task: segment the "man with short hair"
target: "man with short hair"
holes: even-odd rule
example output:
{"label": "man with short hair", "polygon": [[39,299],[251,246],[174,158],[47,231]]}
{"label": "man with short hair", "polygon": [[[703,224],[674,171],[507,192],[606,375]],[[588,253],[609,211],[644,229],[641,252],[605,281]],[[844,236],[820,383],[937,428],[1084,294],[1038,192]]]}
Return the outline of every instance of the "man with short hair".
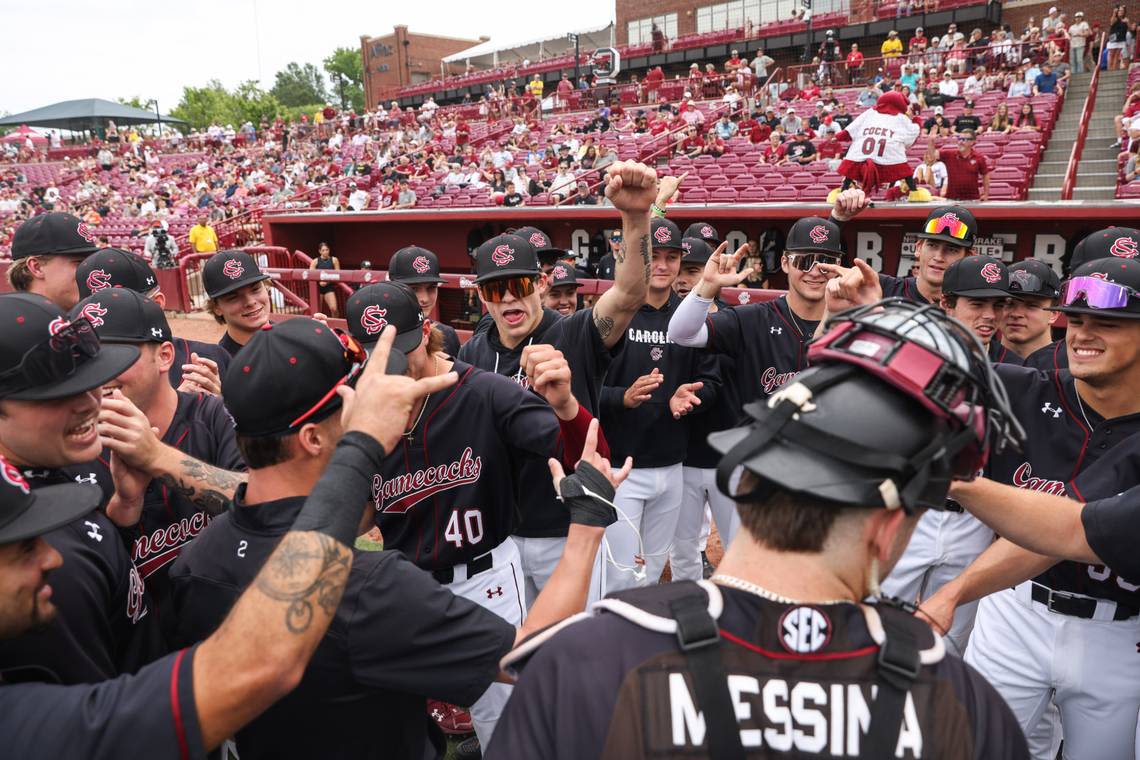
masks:
{"label": "man with short hair", "polygon": [[399,192],[397,198],[397,202],[390,207],[394,210],[401,209],[412,208],[416,205],[417,199],[415,191],[411,189],[407,180],[404,179],[399,182]]}
{"label": "man with short hair", "polygon": [[270,276],[262,272],[253,256],[243,251],[219,252],[206,261],[202,268],[202,280],[208,299],[206,307],[219,324],[225,325],[226,330],[218,344],[232,356],[259,330],[269,322],[270,298],[268,281]]}
{"label": "man with short hair", "polygon": [[1053,268],[1038,259],[1026,259],[1009,266],[1010,281],[1009,294],[1001,326],[1002,346],[1024,359],[1038,351],[1048,348],[1053,343],[1051,330],[1061,313],[1053,309],[1060,295],[1060,280]]}
{"label": "man with short hair", "polygon": [[191,250],[196,253],[212,253],[218,251],[218,238],[216,232],[209,223],[209,215],[204,211],[198,213],[196,224],[189,230],[188,239]]}
{"label": "man with short hair", "polygon": [[984,128],[980,118],[974,112],[974,102],[967,99],[964,103],[964,112],[955,118],[952,129],[955,134],[960,134],[967,131],[977,134],[981,132]]}
{"label": "man with short hair", "polygon": [[353,211],[362,211],[367,209],[370,201],[369,193],[364,189],[357,186],[356,182],[350,182],[349,187],[348,208]]}
{"label": "man with short hair", "polygon": [[14,290],[40,295],[55,303],[61,310],[70,309],[80,299],[75,281],[76,269],[82,260],[98,250],[94,234],[84,222],[69,213],[50,212],[35,216],[21,224],[16,230],[12,240],[11,255],[12,263],[7,272],[8,280]]}
{"label": "man with short hair", "polygon": [[1080,74],[1085,72],[1085,57],[1088,41],[1092,34],[1091,28],[1085,20],[1083,11],[1079,10],[1074,13],[1074,23],[1069,27],[1068,32],[1070,39],[1070,45],[1069,58],[1073,74]]}
{"label": "man with short hair", "polygon": [[[957,148],[942,148],[939,152],[940,159],[947,168],[948,180],[946,198],[956,200],[989,200],[990,175],[992,169],[985,156],[975,152],[976,134],[971,130],[964,130],[957,135]],[[934,138],[932,135],[929,145],[934,146]],[[982,187],[979,193],[979,179]]]}
{"label": "man with short hair", "polygon": [[[440,265],[436,253],[419,246],[409,246],[395,251],[388,265],[388,280],[407,284],[415,294],[420,307],[424,314],[430,316],[435,313],[439,294],[439,286],[447,282],[440,274]],[[439,330],[443,337],[443,349],[450,357],[454,357],[459,353],[460,343],[456,331],[447,323],[432,320],[433,327]]]}
{"label": "man with short hair", "polygon": [[785,150],[781,163],[790,163],[804,165],[814,162],[817,152],[815,146],[808,137],[805,128],[801,127],[794,134],[794,138],[785,145]]}
{"label": "man with short hair", "polygon": [[1052,63],[1046,62],[1042,64],[1041,73],[1036,76],[1033,85],[1033,95],[1061,93],[1061,88],[1058,83],[1058,77],[1053,71]]}
{"label": "man with short hair", "polygon": [[578,303],[577,289],[582,286],[577,280],[575,267],[562,262],[556,262],[549,273],[550,285],[544,297],[544,307],[557,312],[565,318],[577,311]]}

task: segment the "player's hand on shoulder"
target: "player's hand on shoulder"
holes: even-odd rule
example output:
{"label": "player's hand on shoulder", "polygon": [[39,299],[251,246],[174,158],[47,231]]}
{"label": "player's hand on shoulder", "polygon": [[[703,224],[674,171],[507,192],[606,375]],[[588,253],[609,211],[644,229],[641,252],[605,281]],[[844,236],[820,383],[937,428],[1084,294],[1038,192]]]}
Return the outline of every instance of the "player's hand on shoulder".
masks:
{"label": "player's hand on shoulder", "polygon": [[578,415],[578,404],[571,390],[571,369],[562,352],[550,344],[532,344],[525,347],[520,358],[520,363],[531,384],[532,388],[547,401],[561,419],[570,420]]}
{"label": "player's hand on shoulder", "polygon": [[881,284],[877,274],[861,259],[855,258],[853,268],[821,263],[816,265],[829,277],[826,288],[826,304],[828,313],[835,314],[848,309],[877,302],[883,297]]}
{"label": "player's hand on shoulder", "polygon": [[652,394],[663,382],[664,378],[658,369],[654,368],[649,374],[641,376],[627,388],[623,396],[623,405],[632,410],[651,398]]}
{"label": "player's hand on shoulder", "polygon": [[632,214],[647,214],[658,193],[656,170],[646,165],[633,161],[618,161],[607,167],[605,195],[620,212]]}
{"label": "player's hand on shoulder", "polygon": [[850,188],[839,193],[835,198],[831,214],[837,221],[844,222],[851,220],[870,205],[870,199],[863,190],[856,188]]}

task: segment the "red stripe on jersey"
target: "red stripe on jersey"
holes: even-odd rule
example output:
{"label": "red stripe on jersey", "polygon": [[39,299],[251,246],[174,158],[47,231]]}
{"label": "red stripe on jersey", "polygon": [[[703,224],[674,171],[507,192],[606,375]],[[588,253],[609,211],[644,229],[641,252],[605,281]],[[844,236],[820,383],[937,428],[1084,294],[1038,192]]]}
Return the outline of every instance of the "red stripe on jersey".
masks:
{"label": "red stripe on jersey", "polygon": [[[1084,433],[1084,437],[1080,451],[1075,461],[1074,467],[1069,479],[1075,478],[1081,471],[1084,457],[1086,453],[1091,432],[1085,424],[1083,420],[1077,417],[1073,412],[1068,402],[1059,374],[1055,373],[1053,376],[1053,381],[1056,387],[1061,404],[1067,413]],[[1074,382],[1074,394],[1078,393]]]}
{"label": "red stripe on jersey", "polygon": [[847,652],[831,652],[804,654],[771,651],[735,636],[723,629],[719,629],[721,636],[733,643],[772,659],[783,660],[808,661],[827,661],[858,658],[876,653],[880,649],[876,644]]}
{"label": "red stripe on jersey", "polygon": [[[425,420],[423,432],[424,462],[425,467],[430,466],[430,457],[428,447],[429,430],[432,419],[452,399],[475,369],[472,365],[457,382],[449,394]],[[433,539],[432,560],[434,564],[438,559],[439,537],[439,517],[434,497],[431,502],[433,507]]]}
{"label": "red stripe on jersey", "polygon": [[179,682],[179,673],[182,660],[186,650],[183,649],[176,655],[173,666],[170,691],[172,712],[179,749],[179,756],[184,760],[189,760],[190,755],[185,733],[178,688]]}

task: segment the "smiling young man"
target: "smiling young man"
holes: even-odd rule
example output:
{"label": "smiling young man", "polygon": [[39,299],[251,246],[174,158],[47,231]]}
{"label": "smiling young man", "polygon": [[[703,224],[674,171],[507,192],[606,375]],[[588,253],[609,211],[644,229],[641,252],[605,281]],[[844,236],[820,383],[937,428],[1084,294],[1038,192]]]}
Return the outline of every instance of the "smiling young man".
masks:
{"label": "smiling young man", "polygon": [[578,299],[577,292],[581,285],[577,280],[576,270],[573,266],[565,262],[559,262],[554,264],[548,275],[549,281],[549,287],[543,299],[545,308],[557,312],[564,317],[568,317],[577,311],[578,305]]}
{"label": "smiling young man", "polygon": [[884,297],[900,297],[921,303],[940,303],[944,274],[951,265],[973,253],[974,242],[978,229],[977,222],[969,210],[960,206],[942,206],[932,210],[919,233],[914,255],[918,265],[917,276],[896,277],[884,274],[879,275]]}
{"label": "smiling young man", "polygon": [[66,312],[80,299],[75,280],[76,269],[82,260],[98,250],[93,231],[77,217],[66,213],[51,212],[33,217],[20,225],[13,236],[11,252],[12,263],[7,272],[8,279],[14,290],[42,295]]}
{"label": "smiling young man", "polygon": [[1023,360],[1038,351],[1046,349],[1053,343],[1051,331],[1060,314],[1051,307],[1056,306],[1060,293],[1060,279],[1049,265],[1037,259],[1028,259],[1009,266],[1010,284],[1010,297],[1007,302],[1001,329],[1003,347],[1016,354]]}
{"label": "smiling young man", "polygon": [[1021,364],[1020,357],[1004,347],[998,338],[1008,299],[1010,278],[1008,269],[999,259],[987,256],[971,256],[955,262],[945,270],[940,305],[946,313],[963,323],[982,343],[994,363],[1006,363]]}
{"label": "smiling young man", "polygon": [[[426,316],[434,313],[438,299],[440,285],[447,282],[440,275],[440,267],[438,258],[434,252],[418,246],[409,246],[399,250],[394,254],[388,266],[388,280],[407,284],[414,292],[420,307]],[[460,346],[458,335],[450,325],[433,320],[433,326],[438,328],[443,337],[443,350],[451,357],[457,356]]]}
{"label": "smiling young man", "polygon": [[208,298],[207,309],[219,324],[225,325],[227,331],[217,343],[232,356],[244,346],[255,333],[268,323],[271,306],[268,281],[270,276],[262,272],[253,256],[243,251],[225,251],[216,254],[206,261],[202,269],[202,278]]}

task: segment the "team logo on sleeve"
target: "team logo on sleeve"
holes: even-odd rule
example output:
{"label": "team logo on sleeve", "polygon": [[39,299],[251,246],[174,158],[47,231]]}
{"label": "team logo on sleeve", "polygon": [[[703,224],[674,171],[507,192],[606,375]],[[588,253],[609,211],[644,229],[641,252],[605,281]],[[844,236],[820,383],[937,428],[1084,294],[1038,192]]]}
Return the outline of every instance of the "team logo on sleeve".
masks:
{"label": "team logo on sleeve", "polygon": [[556,265],[552,271],[553,277],[555,281],[566,279],[568,276],[568,272],[566,268],[561,265]]}
{"label": "team logo on sleeve", "polygon": [[808,654],[822,649],[830,641],[832,626],[827,616],[817,608],[808,606],[798,606],[787,610],[781,617],[779,623],[779,640],[787,651],[799,654]]}
{"label": "team logo on sleeve", "polygon": [[83,308],[78,315],[85,318],[95,327],[99,327],[105,324],[104,318],[109,311],[98,302],[89,302]]}
{"label": "team logo on sleeve", "polygon": [[1125,258],[1136,258],[1140,252],[1140,248],[1135,240],[1130,237],[1121,237],[1114,241],[1110,248],[1110,252],[1113,256]]}
{"label": "team logo on sleeve", "polygon": [[430,269],[430,264],[426,256],[420,255],[413,259],[412,263],[412,267],[417,273],[422,274],[427,273]]}
{"label": "team logo on sleeve", "polygon": [[30,494],[30,487],[23,475],[18,469],[9,463],[6,459],[0,458],[0,478],[10,485],[19,489],[25,494]]}
{"label": "team logo on sleeve", "polygon": [[363,310],[360,320],[361,326],[367,334],[371,335],[378,334],[389,324],[386,318],[387,309],[374,305],[369,305]]}
{"label": "team logo on sleeve", "polygon": [[86,223],[80,222],[77,226],[77,233],[85,240],[89,243],[95,243],[96,241],[94,233]]}
{"label": "team logo on sleeve", "polygon": [[660,243],[664,244],[671,241],[671,232],[667,226],[660,226],[653,234],[655,239]]}
{"label": "team logo on sleeve", "polygon": [[508,244],[503,244],[496,247],[493,251],[490,257],[494,264],[501,267],[511,263],[514,259],[514,250]]}
{"label": "team logo on sleeve", "polygon": [[991,284],[999,282],[1001,279],[1001,271],[997,263],[991,262],[986,264],[981,268],[980,273],[981,277],[987,282]]}
{"label": "team logo on sleeve", "polygon": [[529,241],[530,243],[537,248],[543,248],[548,247],[548,241],[542,233],[537,232],[530,234]]}
{"label": "team logo on sleeve", "polygon": [[818,244],[821,244],[829,240],[829,230],[823,225],[815,225],[809,232],[809,236],[812,241]]}
{"label": "team logo on sleeve", "polygon": [[226,261],[222,269],[223,274],[231,279],[235,280],[242,276],[244,272],[244,268],[241,262],[235,259],[231,259]]}
{"label": "team logo on sleeve", "polygon": [[103,289],[109,288],[111,284],[110,274],[101,269],[91,270],[86,279],[86,287],[93,292]]}

